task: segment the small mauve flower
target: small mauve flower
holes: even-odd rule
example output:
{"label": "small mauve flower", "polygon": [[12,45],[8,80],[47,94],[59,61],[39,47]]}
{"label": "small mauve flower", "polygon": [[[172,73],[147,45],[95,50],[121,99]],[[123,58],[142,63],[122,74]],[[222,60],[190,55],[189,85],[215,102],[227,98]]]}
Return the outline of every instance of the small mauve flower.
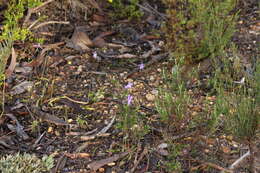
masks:
{"label": "small mauve flower", "polygon": [[133,96],[129,95],[128,96],[127,101],[127,105],[130,105],[133,99]]}
{"label": "small mauve flower", "polygon": [[130,82],[123,88],[127,89],[131,88],[133,84],[133,83]]}
{"label": "small mauve flower", "polygon": [[139,66],[140,71],[141,70],[144,69],[144,64],[142,62]]}
{"label": "small mauve flower", "polygon": [[92,56],[95,60],[99,62],[100,60],[101,62],[101,57],[99,56],[98,55],[96,51],[94,51],[92,55]]}
{"label": "small mauve flower", "polygon": [[92,55],[94,59],[97,59],[97,52],[95,50]]}
{"label": "small mauve flower", "polygon": [[35,44],[32,46],[35,48],[42,48],[41,44],[39,43]]}

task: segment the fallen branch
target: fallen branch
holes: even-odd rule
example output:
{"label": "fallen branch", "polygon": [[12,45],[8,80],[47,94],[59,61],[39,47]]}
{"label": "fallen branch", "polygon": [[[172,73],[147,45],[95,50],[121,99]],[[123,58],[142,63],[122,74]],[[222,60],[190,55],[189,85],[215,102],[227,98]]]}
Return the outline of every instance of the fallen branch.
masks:
{"label": "fallen branch", "polygon": [[[249,156],[250,156],[250,151],[249,151],[243,155],[239,158],[232,164],[229,166],[229,170],[230,168],[231,170],[235,168],[239,163],[240,165],[240,161],[241,162],[246,158]],[[221,171],[221,173],[225,173],[225,171]]]}
{"label": "fallen branch", "polygon": [[75,100],[65,95],[63,96],[62,96],[50,99],[49,101],[48,99],[48,103],[51,104],[62,99],[66,99],[74,103],[85,105],[88,105],[90,103],[88,102],[87,102]]}

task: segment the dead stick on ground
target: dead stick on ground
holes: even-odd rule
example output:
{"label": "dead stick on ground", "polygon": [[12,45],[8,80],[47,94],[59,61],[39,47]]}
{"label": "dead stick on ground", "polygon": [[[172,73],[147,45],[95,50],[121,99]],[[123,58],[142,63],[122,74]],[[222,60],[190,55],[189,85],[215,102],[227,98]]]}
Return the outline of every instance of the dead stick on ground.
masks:
{"label": "dead stick on ground", "polygon": [[130,171],[130,173],[134,173],[135,171],[135,170],[139,164],[142,160],[144,156],[148,153],[148,149],[146,147],[141,154],[139,158],[133,167]]}
{"label": "dead stick on ground", "polygon": [[190,159],[196,162],[198,162],[202,164],[203,165],[205,165],[216,169],[224,172],[233,173],[233,171],[222,167],[213,163],[200,161],[201,160]]}
{"label": "dead stick on ground", "polygon": [[[44,22],[39,24],[40,25],[33,26],[32,25],[32,29],[37,29],[46,25],[53,24],[70,24],[70,22],[64,21],[48,21]],[[31,27],[31,26],[29,27],[30,29]]]}
{"label": "dead stick on ground", "polygon": [[81,136],[81,138],[80,136],[81,140],[85,141],[86,140],[96,139],[94,138],[104,135],[112,126],[115,120],[116,116],[114,116],[109,124],[102,129],[98,132],[96,134],[88,136]]}
{"label": "dead stick on ground", "polygon": [[[239,163],[240,165],[240,161],[241,162],[246,158],[249,156],[250,156],[250,151],[249,151],[243,155],[239,158],[232,164],[229,166],[229,169],[234,169]],[[221,173],[224,173],[226,171],[221,171]]]}
{"label": "dead stick on ground", "polygon": [[114,156],[104,159],[96,161],[94,161],[89,164],[88,163],[88,168],[90,168],[90,169],[95,171],[107,164],[110,163],[117,161],[117,160],[122,158],[126,156],[129,152],[122,152],[124,153],[115,154]]}
{"label": "dead stick on ground", "polygon": [[52,2],[56,0],[49,0],[45,2],[41,4],[41,5],[34,8],[29,8],[23,24],[24,27],[28,22],[32,14],[38,12],[39,10],[47,5]]}

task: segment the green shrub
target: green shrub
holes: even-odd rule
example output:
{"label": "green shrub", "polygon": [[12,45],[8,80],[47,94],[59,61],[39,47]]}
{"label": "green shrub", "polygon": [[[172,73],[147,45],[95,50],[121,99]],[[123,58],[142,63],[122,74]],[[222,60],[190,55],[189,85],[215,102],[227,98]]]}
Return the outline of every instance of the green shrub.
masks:
{"label": "green shrub", "polygon": [[172,72],[164,71],[163,77],[165,81],[165,86],[160,88],[157,100],[155,105],[157,110],[160,115],[161,120],[170,127],[175,127],[178,131],[182,127],[184,122],[186,118],[185,117],[188,112],[188,107],[191,102],[191,99],[186,88],[185,83],[181,76],[180,72],[181,65],[182,67],[183,60],[178,62],[176,61],[173,69]]}
{"label": "green shrub", "polygon": [[49,172],[50,170],[54,165],[54,161],[52,157],[50,156],[45,156],[41,159],[38,158],[34,155],[26,154],[19,154],[19,153],[15,155],[8,155],[0,159],[0,170],[4,173],[38,173]]}
{"label": "green shrub", "polygon": [[140,11],[138,6],[137,5],[139,2],[139,0],[131,0],[127,2],[125,2],[122,0],[113,0],[112,2],[112,6],[114,10],[114,13],[111,15],[117,18],[126,18],[131,19],[135,18],[140,19],[141,16],[142,18],[143,13]]}
{"label": "green shrub", "polygon": [[20,25],[21,20],[24,16],[25,12],[28,8],[32,8],[37,6],[41,4],[41,0],[20,0],[18,1],[14,0],[10,0],[8,3],[8,7],[5,11],[4,14],[4,18],[5,18],[2,32],[0,36],[0,87],[2,84],[2,82],[4,78],[4,74],[7,61],[11,53],[11,49],[13,45],[13,42],[19,40],[19,41],[23,41],[27,38],[33,34],[26,28],[22,28]]}
{"label": "green shrub", "polygon": [[246,81],[244,85],[240,87],[238,91],[234,94],[229,97],[233,101],[231,102],[230,103],[230,109],[228,117],[227,125],[227,129],[239,139],[243,141],[249,141],[254,140],[257,131],[259,127],[260,115],[259,109],[260,107],[259,87],[260,81],[260,61],[259,61],[256,66],[256,71],[251,79],[247,78],[245,79],[249,81]]}
{"label": "green shrub", "polygon": [[[226,129],[228,133],[231,133],[239,139],[245,140],[249,141],[254,138],[259,122],[259,100],[260,68],[259,61],[256,66],[256,70],[253,76],[249,75],[243,71],[242,66],[239,68],[237,68],[226,58],[223,59],[221,67],[216,65],[214,73],[211,78],[212,79],[208,82],[212,85],[212,89],[215,95],[217,95],[213,110],[210,116],[210,120],[208,125],[213,131],[224,128]],[[240,79],[244,79],[245,80],[240,82]]]}
{"label": "green shrub", "polygon": [[236,4],[236,0],[162,0],[168,8],[167,13],[169,17],[165,27],[167,44],[167,48],[171,50],[176,58],[185,57],[185,61],[189,63],[195,62],[209,57],[213,57],[219,56],[228,45],[235,30],[235,25],[237,17],[237,13],[231,13],[234,8]]}
{"label": "green shrub", "polygon": [[239,139],[245,141],[251,141],[255,136],[256,132],[259,122],[259,113],[257,109],[256,108],[256,103],[254,99],[249,97],[245,95],[241,95],[239,96],[235,96],[233,99],[234,103],[229,107],[231,108],[228,117],[227,127],[231,132],[233,134]]}
{"label": "green shrub", "polygon": [[7,10],[4,12],[4,16],[5,20],[4,22],[3,31],[0,37],[0,40],[10,40],[8,39],[14,40],[12,41],[19,40],[24,41],[30,33],[30,31],[26,28],[24,28],[20,27],[20,21],[24,16],[25,12],[28,8],[32,8],[37,6],[41,4],[41,0],[22,0],[18,1],[14,0],[10,0],[12,1],[9,1]]}
{"label": "green shrub", "polygon": [[182,150],[184,146],[181,144],[175,143],[177,144],[172,143],[171,145],[170,143],[169,150],[169,155],[167,157],[168,162],[165,163],[166,168],[168,172],[176,172],[181,173],[183,172],[182,169],[181,163],[179,158],[180,156],[179,155],[181,154],[181,150]]}

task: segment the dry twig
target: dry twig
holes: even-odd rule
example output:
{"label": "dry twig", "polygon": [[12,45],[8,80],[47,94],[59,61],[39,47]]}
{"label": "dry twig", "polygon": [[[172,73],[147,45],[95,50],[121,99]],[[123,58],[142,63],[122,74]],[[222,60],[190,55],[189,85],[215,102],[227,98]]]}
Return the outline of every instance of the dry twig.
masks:
{"label": "dry twig", "polygon": [[136,163],[135,163],[133,167],[130,171],[130,173],[134,173],[137,167],[144,157],[148,152],[148,150],[149,149],[145,148],[144,149]]}
{"label": "dry twig", "polygon": [[[250,151],[249,151],[243,155],[239,158],[232,164],[229,166],[229,169],[233,170],[231,169],[233,169],[239,164],[246,158],[249,156],[250,156]],[[225,170],[224,170],[222,171],[221,172],[221,173],[225,173]]]}
{"label": "dry twig", "polygon": [[27,25],[27,23],[28,23],[30,18],[32,14],[37,12],[44,7],[50,3],[56,0],[49,0],[45,2],[41,4],[41,5],[34,8],[29,8],[27,14],[23,23],[23,26]]}
{"label": "dry twig", "polygon": [[95,139],[97,137],[101,136],[105,136],[106,132],[111,128],[115,120],[116,116],[114,116],[109,124],[102,129],[100,131],[93,135],[87,136],[81,136],[81,140],[88,140]]}
{"label": "dry twig", "polygon": [[201,160],[190,159],[196,162],[198,162],[202,164],[200,165],[208,166],[221,171],[229,173],[233,173],[233,171],[222,167],[213,163],[209,162],[199,161]]}
{"label": "dry twig", "polygon": [[124,157],[130,152],[122,152],[124,153],[116,154],[114,156],[104,159],[92,162],[93,163],[88,164],[88,168],[90,168],[90,169],[95,171],[104,166],[108,164],[109,163],[111,163],[118,160],[119,159]]}
{"label": "dry twig", "polygon": [[31,28],[31,26],[28,28],[37,29],[46,25],[53,24],[65,24],[63,25],[67,24],[66,25],[70,24],[70,22],[64,21],[45,21],[47,22],[40,23],[40,24],[33,27],[33,25]]}

